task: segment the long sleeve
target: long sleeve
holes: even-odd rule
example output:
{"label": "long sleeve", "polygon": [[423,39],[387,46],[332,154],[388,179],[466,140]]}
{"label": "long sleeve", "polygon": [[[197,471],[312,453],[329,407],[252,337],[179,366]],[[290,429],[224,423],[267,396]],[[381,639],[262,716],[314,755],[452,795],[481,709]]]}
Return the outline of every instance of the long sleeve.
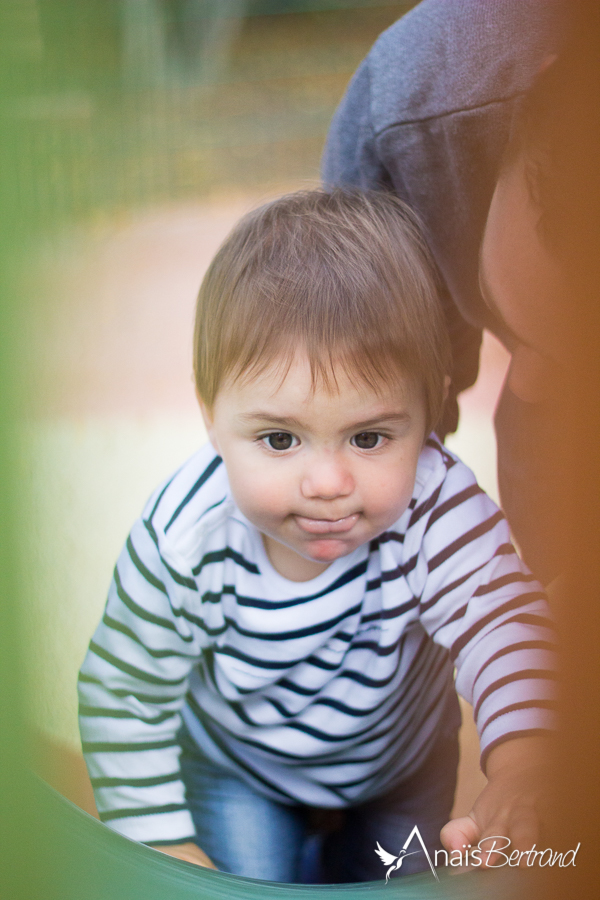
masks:
{"label": "long sleeve", "polygon": [[339,185],[355,187],[365,190],[392,187],[389,174],[379,159],[375,132],[371,112],[370,67],[366,59],[354,75],[346,92],[332,120],[322,161],[322,173],[323,181],[330,186]]}
{"label": "long sleeve", "polygon": [[447,455],[448,472],[444,481],[435,492],[435,506],[426,500],[412,513],[417,526],[414,536],[420,547],[413,583],[419,585],[421,622],[435,641],[447,648],[456,667],[456,688],[473,706],[481,744],[483,765],[492,747],[510,738],[538,733],[554,726],[554,699],[556,675],[555,640],[547,602],[541,587],[516,554],[504,515],[477,485],[471,471]]}
{"label": "long sleeve", "polygon": [[175,842],[194,838],[194,826],[186,804],[179,772],[179,748],[176,737],[190,670],[202,651],[203,622],[189,610],[189,600],[198,596],[194,581],[179,560],[169,558],[167,547],[160,546],[149,518],[137,521],[117,563],[104,615],[92,640],[79,677],[80,721],[83,749],[95,794],[100,818],[122,834],[141,842]]}
{"label": "long sleeve", "polygon": [[457,394],[476,381],[482,326],[490,329],[505,341],[509,339],[501,322],[495,320],[481,297],[478,279],[478,263],[480,243],[516,103],[532,83],[544,59],[556,51],[565,30],[563,18],[569,5],[562,0],[495,0],[494,4],[473,0],[423,0],[380,36],[352,79],[332,121],[322,161],[322,176],[325,184],[392,190],[420,216],[444,286],[442,300],[453,350],[453,384]]}

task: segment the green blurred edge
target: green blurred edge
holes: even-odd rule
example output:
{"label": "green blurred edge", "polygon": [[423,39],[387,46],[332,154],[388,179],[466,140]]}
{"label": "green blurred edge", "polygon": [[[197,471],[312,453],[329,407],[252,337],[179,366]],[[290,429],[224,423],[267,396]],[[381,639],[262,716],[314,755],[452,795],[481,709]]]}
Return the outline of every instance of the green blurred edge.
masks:
{"label": "green blurred edge", "polygon": [[476,873],[453,875],[447,870],[438,872],[442,881],[438,884],[429,873],[396,881],[327,886],[297,886],[258,881],[207,870],[176,860],[122,837],[70,803],[36,779],[30,779],[28,787],[32,807],[36,807],[47,830],[38,861],[41,866],[39,875],[50,880],[38,882],[38,888],[50,890],[42,896],[70,899],[77,897],[93,900],[183,900],[201,897],[213,900],[232,900],[243,897],[247,900],[305,900],[309,892],[319,900],[364,900],[367,894],[371,900],[390,900],[390,896],[399,896],[404,900],[476,900],[483,895],[489,900],[512,893],[513,880],[500,873]]}
{"label": "green blurred edge", "polygon": [[196,0],[195,4],[190,9],[190,16],[196,19],[224,16],[230,16],[233,8],[244,17],[248,17],[268,15],[297,14],[312,12],[325,12],[402,5],[402,0],[239,0],[232,2],[221,3],[217,0]]}
{"label": "green blurred edge", "polygon": [[[406,900],[421,900],[503,896],[512,893],[513,879],[500,873],[449,877],[445,872],[439,885],[429,874],[399,882],[320,887],[275,885],[202,870],[125,839],[74,806],[34,777],[27,769],[28,749],[23,726],[23,701],[24,655],[19,651],[19,567],[27,563],[20,556],[19,464],[16,435],[26,407],[19,343],[22,324],[34,311],[18,287],[18,275],[27,260],[27,249],[48,224],[48,211],[36,207],[36,197],[27,195],[35,172],[29,171],[19,119],[14,116],[15,104],[40,84],[40,59],[31,24],[33,12],[50,7],[63,14],[76,13],[76,4],[29,0],[4,0],[0,7],[0,302],[0,782],[0,895],[3,900],[162,900],[184,900],[192,897],[225,898],[300,898],[309,890],[325,900],[332,895],[358,899],[368,894],[375,900],[400,894]],[[340,8],[343,3],[325,0],[300,7]],[[279,11],[291,11],[292,3],[281,2]],[[95,1],[87,11],[100,9]],[[44,158],[30,163],[44,166]]]}

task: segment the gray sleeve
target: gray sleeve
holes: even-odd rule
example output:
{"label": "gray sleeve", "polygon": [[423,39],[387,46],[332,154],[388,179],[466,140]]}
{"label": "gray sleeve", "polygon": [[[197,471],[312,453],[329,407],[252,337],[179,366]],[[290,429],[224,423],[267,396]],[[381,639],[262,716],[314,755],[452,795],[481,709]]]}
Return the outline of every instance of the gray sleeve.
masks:
{"label": "gray sleeve", "polygon": [[[478,285],[478,251],[515,103],[531,84],[543,59],[556,49],[565,0],[494,0],[493,4],[475,0],[423,0],[380,36],[353,78],[334,117],[324,151],[322,174],[325,184],[392,190],[420,216],[444,286],[441,295],[453,349],[453,390],[458,393],[474,382],[477,374],[481,327],[488,327],[502,338],[502,329],[483,302]],[[451,431],[453,412],[446,424]]]}
{"label": "gray sleeve", "polygon": [[363,61],[354,76],[333,118],[329,131],[322,161],[322,177],[324,184],[331,187],[335,185],[353,186],[364,189],[378,189],[386,187],[392,187],[389,175],[381,164],[377,154],[377,144],[371,114],[371,92],[369,64],[368,59]]}
{"label": "gray sleeve", "polygon": [[[366,58],[356,72],[333,118],[326,144],[322,164],[322,179],[326,186],[340,185],[357,187],[363,189],[390,189],[422,214],[403,182],[399,166],[394,165],[392,174],[382,160],[379,152],[381,143],[376,136],[371,113],[371,82],[370,59]],[[471,385],[477,377],[481,331],[465,321],[446,287],[442,284],[441,299],[450,335],[454,360],[452,376],[453,383],[442,420],[437,429],[440,437],[456,429],[458,419],[457,394]],[[407,149],[411,146],[408,139]]]}

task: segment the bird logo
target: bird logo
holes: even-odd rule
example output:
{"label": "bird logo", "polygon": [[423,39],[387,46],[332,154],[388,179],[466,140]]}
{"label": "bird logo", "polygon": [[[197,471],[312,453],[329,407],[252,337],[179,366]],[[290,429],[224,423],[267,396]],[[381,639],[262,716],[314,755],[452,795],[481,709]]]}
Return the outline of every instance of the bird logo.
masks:
{"label": "bird logo", "polygon": [[409,853],[403,848],[398,855],[391,854],[384,850],[377,841],[377,846],[375,850],[384,865],[389,866],[386,876],[386,884],[388,881],[392,871],[400,869],[404,860],[408,856],[420,851],[413,851]]}

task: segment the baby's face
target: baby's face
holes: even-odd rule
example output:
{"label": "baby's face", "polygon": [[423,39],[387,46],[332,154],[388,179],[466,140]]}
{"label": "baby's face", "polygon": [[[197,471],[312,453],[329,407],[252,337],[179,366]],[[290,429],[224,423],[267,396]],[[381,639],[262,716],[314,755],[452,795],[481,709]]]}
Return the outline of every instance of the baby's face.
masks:
{"label": "baby's face", "polygon": [[389,528],[406,510],[413,492],[417,463],[425,436],[425,405],[419,391],[400,378],[376,393],[365,385],[354,385],[342,371],[338,378],[339,389],[332,394],[323,387],[312,388],[310,368],[305,354],[298,354],[282,381],[281,370],[275,363],[254,380],[227,382],[220,390],[211,412],[203,411],[212,443],[225,462],[233,496],[242,513],[261,531],[266,551],[275,569],[290,580],[303,581],[315,577],[334,560],[346,555]]}

